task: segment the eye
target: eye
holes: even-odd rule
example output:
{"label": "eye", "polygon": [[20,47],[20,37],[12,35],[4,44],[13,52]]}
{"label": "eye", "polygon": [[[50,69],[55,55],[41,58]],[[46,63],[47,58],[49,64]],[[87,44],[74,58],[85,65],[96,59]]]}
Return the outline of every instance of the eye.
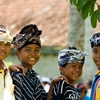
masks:
{"label": "eye", "polygon": [[84,66],[79,66],[79,69],[82,69],[83,67]]}
{"label": "eye", "polygon": [[73,64],[72,67],[74,70],[76,67],[76,65]]}
{"label": "eye", "polygon": [[38,53],[40,52],[40,49],[36,49],[35,52]]}
{"label": "eye", "polygon": [[30,49],[28,48],[26,49],[25,50],[25,51],[30,52]]}
{"label": "eye", "polygon": [[11,44],[7,42],[5,45],[7,46],[11,46]]}
{"label": "eye", "polygon": [[96,50],[91,51],[95,54],[99,52]]}

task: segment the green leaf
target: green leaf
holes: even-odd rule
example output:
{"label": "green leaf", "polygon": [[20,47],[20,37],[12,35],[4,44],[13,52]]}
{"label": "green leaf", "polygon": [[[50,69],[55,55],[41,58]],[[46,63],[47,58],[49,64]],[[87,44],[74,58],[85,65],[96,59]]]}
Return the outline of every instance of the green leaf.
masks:
{"label": "green leaf", "polygon": [[92,2],[90,6],[89,12],[90,14],[90,17],[94,11],[94,8],[95,2]]}
{"label": "green leaf", "polygon": [[91,1],[88,2],[83,6],[82,11],[82,18],[85,20],[88,16],[91,3]]}
{"label": "green leaf", "polygon": [[100,5],[98,5],[98,10],[100,10]]}
{"label": "green leaf", "polygon": [[98,9],[98,20],[100,23],[100,9]]}
{"label": "green leaf", "polygon": [[76,4],[77,0],[70,0],[70,3],[76,5],[77,3]]}
{"label": "green leaf", "polygon": [[72,3],[73,0],[70,0],[70,3],[73,4],[73,1]]}
{"label": "green leaf", "polygon": [[94,11],[91,17],[91,24],[93,28],[95,28],[97,24],[98,15],[99,13],[98,12],[100,11],[97,10],[95,11]]}
{"label": "green leaf", "polygon": [[82,9],[84,4],[84,0],[78,0],[77,6],[77,10],[80,12]]}

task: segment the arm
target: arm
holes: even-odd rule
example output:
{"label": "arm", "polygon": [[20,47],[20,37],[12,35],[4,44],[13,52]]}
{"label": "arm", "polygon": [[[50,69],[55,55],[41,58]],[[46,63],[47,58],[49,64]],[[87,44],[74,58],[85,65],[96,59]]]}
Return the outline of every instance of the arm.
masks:
{"label": "arm", "polygon": [[21,69],[24,76],[26,76],[26,68],[21,65],[11,65],[10,67],[9,65],[9,70],[10,72],[14,71],[19,72],[19,69]]}
{"label": "arm", "polygon": [[[22,79],[17,73],[15,76],[14,74],[12,78],[13,80],[13,84],[15,85],[14,92],[15,100],[23,100],[22,97]],[[19,72],[19,74],[20,74],[20,73]],[[22,73],[21,72],[21,74],[22,74]]]}
{"label": "arm", "polygon": [[56,78],[51,81],[50,88],[47,96],[47,100],[51,100],[51,98],[53,87],[55,83],[60,81],[63,80],[64,80],[68,83],[69,82],[67,82],[65,77],[61,75],[62,76],[60,76]]}

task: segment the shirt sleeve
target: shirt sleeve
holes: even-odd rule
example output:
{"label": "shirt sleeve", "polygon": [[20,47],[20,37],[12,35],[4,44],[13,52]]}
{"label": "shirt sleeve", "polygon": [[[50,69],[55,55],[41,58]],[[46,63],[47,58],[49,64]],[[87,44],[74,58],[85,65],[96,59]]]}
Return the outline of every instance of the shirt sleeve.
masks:
{"label": "shirt sleeve", "polygon": [[55,84],[53,88],[52,93],[51,100],[57,100],[57,85]]}
{"label": "shirt sleeve", "polygon": [[39,79],[37,78],[36,86],[35,90],[36,94],[36,100],[46,100],[47,96],[47,94],[42,85]]}
{"label": "shirt sleeve", "polygon": [[13,83],[15,86],[14,90],[15,100],[23,100],[22,97],[22,78],[17,74],[12,77],[13,81]]}

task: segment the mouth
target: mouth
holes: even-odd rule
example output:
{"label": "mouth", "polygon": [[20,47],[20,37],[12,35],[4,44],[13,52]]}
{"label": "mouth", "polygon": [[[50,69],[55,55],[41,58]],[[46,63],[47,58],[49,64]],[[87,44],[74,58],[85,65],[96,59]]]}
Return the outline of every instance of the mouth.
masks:
{"label": "mouth", "polygon": [[35,61],[37,59],[35,58],[29,58],[29,60]]}
{"label": "mouth", "polygon": [[0,52],[1,55],[5,55],[7,53],[4,52]]}
{"label": "mouth", "polygon": [[76,77],[79,78],[80,76],[80,74],[73,74],[75,78]]}
{"label": "mouth", "polygon": [[97,59],[95,60],[96,64],[100,64],[100,59]]}

